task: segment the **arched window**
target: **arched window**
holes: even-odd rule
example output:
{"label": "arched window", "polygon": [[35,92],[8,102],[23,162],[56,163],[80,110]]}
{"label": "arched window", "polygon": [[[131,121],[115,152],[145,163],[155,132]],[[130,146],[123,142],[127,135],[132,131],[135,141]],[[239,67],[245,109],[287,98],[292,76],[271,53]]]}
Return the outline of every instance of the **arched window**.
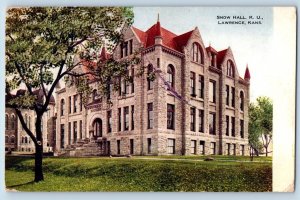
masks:
{"label": "arched window", "polygon": [[232,77],[234,77],[234,65],[232,61],[230,60],[228,60],[227,63],[227,74],[226,72],[227,76]]}
{"label": "arched window", "polygon": [[9,141],[9,136],[6,135],[5,138],[5,143],[8,143]]}
{"label": "arched window", "polygon": [[21,144],[24,144],[25,140],[23,136],[22,137]]}
{"label": "arched window", "polygon": [[15,143],[15,136],[11,136],[10,139],[10,143],[13,144]]}
{"label": "arched window", "polygon": [[152,90],[153,88],[153,76],[152,78],[153,72],[153,67],[150,63],[147,68],[147,86],[148,90]]}
{"label": "arched window", "polygon": [[25,144],[29,143],[28,142],[28,139],[25,135]]}
{"label": "arched window", "polygon": [[5,116],[5,129],[8,130],[9,122],[9,117],[7,113]]}
{"label": "arched window", "polygon": [[244,111],[244,95],[243,91],[240,91],[240,110],[243,111]]}
{"label": "arched window", "polygon": [[167,81],[172,88],[174,88],[174,82],[175,74],[175,70],[173,65],[169,64],[167,70]]}
{"label": "arched window", "polygon": [[200,44],[196,43],[193,43],[192,51],[192,55],[193,61],[199,63],[204,64],[203,52],[201,47]]}
{"label": "arched window", "polygon": [[14,130],[15,130],[15,115],[12,115],[11,120],[11,129]]}
{"label": "arched window", "polygon": [[98,118],[93,122],[94,136],[97,137],[102,137],[102,120]]}
{"label": "arched window", "polygon": [[64,115],[65,105],[65,100],[63,99],[61,99],[61,100],[60,104],[61,102],[60,109],[60,113],[62,117]]}

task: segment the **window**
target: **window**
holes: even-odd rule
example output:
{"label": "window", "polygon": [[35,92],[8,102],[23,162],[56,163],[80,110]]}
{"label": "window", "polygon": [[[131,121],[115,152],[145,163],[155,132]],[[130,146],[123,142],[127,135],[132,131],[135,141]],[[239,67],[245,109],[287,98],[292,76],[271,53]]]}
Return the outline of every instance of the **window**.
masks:
{"label": "window", "polygon": [[83,137],[83,124],[81,119],[79,123],[80,128],[79,129],[79,134],[81,140]]}
{"label": "window", "polygon": [[134,130],[134,105],[132,105],[131,108],[131,130]]}
{"label": "window", "polygon": [[231,134],[234,138],[235,136],[235,117],[231,117]]}
{"label": "window", "polygon": [[171,129],[173,130],[175,129],[174,125],[175,111],[175,106],[171,104],[167,104],[167,129]]}
{"label": "window", "polygon": [[240,120],[240,137],[243,138],[244,138],[244,120]]}
{"label": "window", "polygon": [[100,118],[96,118],[94,122],[93,123],[94,137],[102,137],[102,120]]}
{"label": "window", "polygon": [[240,110],[243,111],[244,111],[244,95],[243,91],[240,91]]}
{"label": "window", "polygon": [[96,89],[94,89],[92,93],[92,97],[93,101],[100,99],[100,97]]}
{"label": "window", "polygon": [[190,72],[190,94],[193,98],[194,97],[196,96],[195,91],[195,73],[194,72]]}
{"label": "window", "polygon": [[226,154],[229,155],[230,155],[230,143],[226,143]]}
{"label": "window", "polygon": [[133,40],[131,40],[133,39],[129,40],[129,54],[130,56],[133,52]]}
{"label": "window", "polygon": [[150,64],[149,63],[147,70],[148,70],[147,73],[147,86],[148,90],[152,90],[153,88],[153,83],[154,85],[152,77],[153,71],[153,66]]}
{"label": "window", "polygon": [[71,127],[71,122],[69,122],[68,125],[68,132],[69,130],[68,135],[68,144],[71,144],[71,130],[72,132]]}
{"label": "window", "polygon": [[134,67],[132,67],[131,70],[131,82],[132,80],[131,85],[131,93],[134,93]]}
{"label": "window", "polygon": [[190,129],[191,131],[195,131],[195,108],[190,108]]}
{"label": "window", "polygon": [[121,108],[118,108],[118,131],[121,131]]}
{"label": "window", "polygon": [[111,154],[111,150],[110,141],[107,141],[107,154],[110,155]]}
{"label": "window", "polygon": [[196,154],[196,140],[191,140],[191,152],[189,153],[193,154]]}
{"label": "window", "polygon": [[126,42],[122,42],[120,45],[120,49],[121,51],[120,50],[121,56],[121,58],[126,57],[128,54],[128,41]]}
{"label": "window", "polygon": [[29,143],[28,142],[28,138],[26,136],[25,138],[25,144]]}
{"label": "window", "polygon": [[5,138],[5,143],[9,143],[9,136],[6,135]]}
{"label": "window", "polygon": [[209,85],[209,101],[213,103],[216,103],[216,81],[212,80],[210,80]]}
{"label": "window", "polygon": [[240,155],[244,156],[244,152],[245,146],[244,145],[240,145]]}
{"label": "window", "polygon": [[112,132],[112,111],[107,111],[107,132],[110,133]]}
{"label": "window", "polygon": [[232,92],[231,97],[231,104],[233,108],[235,105],[235,89],[233,86],[231,89],[231,94]]}
{"label": "window", "polygon": [[203,60],[203,55],[202,50],[199,44],[197,43],[193,43],[193,61],[199,63],[203,64],[204,58]]}
{"label": "window", "polygon": [[5,116],[5,129],[8,130],[9,122],[9,117],[7,113]]}
{"label": "window", "polygon": [[[125,78],[124,81],[123,95],[124,94],[129,94],[130,90],[130,81]],[[129,77],[129,74],[128,69],[126,69],[126,77]],[[127,68],[129,67],[125,67]]]}
{"label": "window", "polygon": [[64,99],[61,99],[60,112],[61,116],[65,115],[64,114],[65,107],[65,103]]}
{"label": "window", "polygon": [[168,139],[167,142],[168,142],[167,145],[167,153],[170,154],[175,154],[175,139]]}
{"label": "window", "polygon": [[120,154],[120,140],[117,140],[117,154]]}
{"label": "window", "polygon": [[124,114],[123,112],[124,116],[124,120],[123,118],[124,122],[124,131],[130,130],[129,129],[129,107],[127,106],[128,107],[124,107]]}
{"label": "window", "polygon": [[81,93],[80,95],[80,113],[82,111],[83,105],[83,98]]}
{"label": "window", "polygon": [[71,100],[71,96],[69,96],[68,100],[69,98],[69,113],[71,113],[72,108],[72,104],[71,106],[72,103]]}
{"label": "window", "polygon": [[203,155],[205,154],[205,141],[200,141],[200,154]]}
{"label": "window", "polygon": [[175,73],[174,66],[170,64],[169,63],[167,70],[167,81],[169,85],[173,88],[174,88],[174,81]]}
{"label": "window", "polygon": [[227,63],[227,76],[232,77],[234,77],[234,66],[232,61],[230,60],[228,60]]}
{"label": "window", "polygon": [[73,98],[73,112],[76,113],[77,111],[77,106],[78,102],[77,101],[78,95],[74,95]]}
{"label": "window", "polygon": [[217,134],[216,133],[216,114],[214,113],[210,113],[209,116],[209,133],[213,135]]}
{"label": "window", "polygon": [[15,136],[12,135],[10,138],[10,143],[13,144],[15,143]]}
{"label": "window", "polygon": [[229,116],[226,115],[226,136],[229,136]]}
{"label": "window", "polygon": [[229,85],[226,85],[226,105],[229,106],[229,95],[230,97]]}
{"label": "window", "polygon": [[204,76],[200,75],[199,76],[199,98],[202,98],[203,100],[204,96]]}
{"label": "window", "polygon": [[232,144],[232,155],[236,155],[236,144]]}
{"label": "window", "polygon": [[77,140],[77,121],[74,121],[73,124],[73,140],[75,144]]}
{"label": "window", "polygon": [[148,154],[151,154],[152,152],[152,143],[151,138],[147,138],[147,148],[148,146],[147,150]]}
{"label": "window", "polygon": [[15,130],[15,119],[16,121],[15,115],[12,115],[11,120],[11,129],[14,130]]}
{"label": "window", "polygon": [[147,107],[148,109],[148,129],[152,129],[153,127],[153,103],[148,103]]}
{"label": "window", "polygon": [[215,155],[216,153],[216,143],[215,142],[211,142],[210,147],[210,153],[211,155]]}
{"label": "window", "polygon": [[130,154],[134,154],[134,140],[132,139],[130,139]]}
{"label": "window", "polygon": [[203,134],[204,130],[204,110],[200,110],[199,108],[199,132],[202,132]]}

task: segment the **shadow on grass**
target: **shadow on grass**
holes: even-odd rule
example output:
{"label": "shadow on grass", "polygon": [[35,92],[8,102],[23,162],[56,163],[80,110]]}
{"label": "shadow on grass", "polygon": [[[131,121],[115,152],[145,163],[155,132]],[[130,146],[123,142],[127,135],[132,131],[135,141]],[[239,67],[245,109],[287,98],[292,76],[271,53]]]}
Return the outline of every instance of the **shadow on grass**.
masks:
{"label": "shadow on grass", "polygon": [[29,185],[35,183],[34,181],[30,181],[28,182],[14,185],[6,186],[8,188],[13,188],[21,186]]}

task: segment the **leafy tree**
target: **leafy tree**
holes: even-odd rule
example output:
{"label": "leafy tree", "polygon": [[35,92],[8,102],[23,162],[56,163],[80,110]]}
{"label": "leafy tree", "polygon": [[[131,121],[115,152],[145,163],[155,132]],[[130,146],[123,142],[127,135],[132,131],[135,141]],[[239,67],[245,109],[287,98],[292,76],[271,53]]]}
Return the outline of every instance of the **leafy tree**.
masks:
{"label": "leafy tree", "polygon": [[269,151],[268,149],[269,145],[272,140],[272,135],[273,109],[273,105],[271,99],[267,97],[258,97],[256,101],[256,103],[251,103],[249,107],[249,143],[252,150],[253,148],[256,152],[260,152],[260,149],[263,148],[265,149],[265,155],[268,156]]}
{"label": "leafy tree", "polygon": [[[87,75],[91,75],[98,80],[104,93],[108,91],[108,85],[114,84],[113,79],[115,78],[126,77],[126,66],[139,62],[138,59],[124,60],[119,62],[111,58],[105,61],[99,57],[100,48],[106,43],[109,50],[112,50],[116,44],[122,41],[122,30],[133,23],[133,13],[131,8],[119,7],[54,7],[31,7],[27,8],[12,8],[7,10],[6,27],[6,95],[11,99],[9,104],[13,106],[24,129],[32,140],[35,146],[35,181],[38,182],[44,179],[43,174],[42,162],[43,156],[43,136],[41,128],[41,124],[42,116],[47,110],[51,96],[60,80],[67,77],[76,77],[78,80],[78,90],[88,96],[88,86]],[[36,115],[35,130],[33,131],[28,128],[24,120],[21,110],[22,108],[33,109]],[[12,91],[21,86],[26,87],[26,95],[13,98]],[[37,102],[35,97],[33,91],[38,88],[43,90],[44,96],[44,102]],[[86,72],[79,73],[75,70],[77,66],[83,65],[83,60],[90,70]],[[78,54],[81,59],[76,59]]]}

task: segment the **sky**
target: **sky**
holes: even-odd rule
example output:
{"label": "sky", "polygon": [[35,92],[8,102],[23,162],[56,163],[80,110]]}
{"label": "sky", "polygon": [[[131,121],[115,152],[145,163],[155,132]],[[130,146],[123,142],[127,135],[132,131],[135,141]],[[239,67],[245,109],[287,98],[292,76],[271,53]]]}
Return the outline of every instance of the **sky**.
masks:
{"label": "sky", "polygon": [[[269,72],[272,68],[274,51],[270,48],[274,46],[274,26],[273,22],[274,16],[272,8],[262,7],[187,7],[134,7],[134,26],[145,31],[157,21],[158,13],[161,26],[177,34],[181,34],[198,27],[205,46],[209,46],[209,44],[218,51],[231,47],[240,77],[244,77],[244,75],[247,64],[250,70],[251,77],[250,96],[251,101],[255,101],[258,96],[266,96],[273,98],[272,82],[275,77]],[[261,20],[262,24],[248,24],[244,25],[238,24],[218,24],[218,21],[226,21],[224,20],[217,20],[218,16],[230,16],[231,20],[235,16],[254,17],[259,16],[264,19]]]}

